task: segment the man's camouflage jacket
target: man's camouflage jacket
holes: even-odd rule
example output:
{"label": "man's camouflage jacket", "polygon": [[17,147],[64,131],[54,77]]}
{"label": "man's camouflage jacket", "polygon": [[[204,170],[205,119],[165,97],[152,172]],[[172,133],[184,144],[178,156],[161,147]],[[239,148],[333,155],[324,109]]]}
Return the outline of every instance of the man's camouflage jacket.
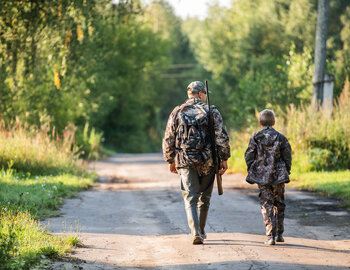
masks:
{"label": "man's camouflage jacket", "polygon": [[[187,167],[183,160],[181,160],[181,156],[180,151],[182,151],[179,147],[175,147],[178,145],[179,139],[177,136],[178,132],[177,130],[179,121],[179,112],[181,105],[176,107],[175,107],[169,117],[166,128],[165,134],[162,145],[163,149],[163,154],[165,161],[170,164],[175,162],[176,168]],[[214,121],[215,141],[217,146],[217,150],[218,155],[221,160],[227,160],[230,156],[230,152],[229,137],[227,132],[224,126],[222,117],[220,113],[215,106],[211,106],[211,113],[213,117]],[[207,161],[197,169],[200,175],[207,175],[214,166],[211,151],[211,144],[209,143],[203,150],[203,155],[207,157]],[[203,107],[208,112],[208,105],[204,103],[198,98],[190,98],[184,103],[188,105],[197,104]],[[203,132],[208,132],[208,130],[203,130]]]}

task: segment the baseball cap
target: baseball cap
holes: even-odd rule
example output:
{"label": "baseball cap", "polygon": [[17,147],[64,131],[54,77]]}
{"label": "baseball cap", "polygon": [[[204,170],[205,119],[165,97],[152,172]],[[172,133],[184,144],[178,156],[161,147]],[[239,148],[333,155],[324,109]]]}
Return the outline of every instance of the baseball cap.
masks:
{"label": "baseball cap", "polygon": [[[206,90],[204,84],[200,81],[194,81],[190,83],[187,87],[188,92],[191,93],[195,94],[201,91],[202,92],[206,93]],[[209,93],[211,93],[210,90]]]}

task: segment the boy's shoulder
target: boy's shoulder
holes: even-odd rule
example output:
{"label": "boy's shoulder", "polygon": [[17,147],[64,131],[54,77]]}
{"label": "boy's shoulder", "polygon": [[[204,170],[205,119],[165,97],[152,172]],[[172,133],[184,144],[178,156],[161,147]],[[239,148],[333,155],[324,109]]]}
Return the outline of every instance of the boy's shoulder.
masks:
{"label": "boy's shoulder", "polygon": [[253,140],[257,143],[267,136],[271,137],[271,136],[275,138],[273,139],[278,139],[278,140],[283,142],[284,141],[288,141],[288,140],[285,135],[279,132],[273,128],[266,128],[268,129],[264,129],[260,130],[253,134],[253,135],[251,138],[251,140]]}

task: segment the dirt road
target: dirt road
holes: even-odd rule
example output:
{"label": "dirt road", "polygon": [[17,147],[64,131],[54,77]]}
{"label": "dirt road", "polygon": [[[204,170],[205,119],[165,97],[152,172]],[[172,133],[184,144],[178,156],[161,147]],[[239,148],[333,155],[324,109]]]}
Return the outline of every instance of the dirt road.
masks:
{"label": "dirt road", "polygon": [[215,188],[212,198],[207,227],[208,237],[204,245],[192,246],[187,224],[183,202],[179,186],[180,182],[179,177],[170,173],[160,154],[146,154],[130,155],[126,154],[114,156],[105,161],[95,162],[92,166],[100,176],[100,182],[96,184],[92,190],[80,193],[78,198],[66,200],[62,209],[62,217],[50,219],[50,231],[57,233],[69,230],[75,231],[78,226],[83,247],[77,248],[72,257],[78,260],[70,263],[56,262],[51,269],[247,269],[350,269],[350,213],[344,209],[338,208],[336,200],[323,198],[313,194],[287,189],[286,198],[285,243],[269,246],[264,245],[264,227],[257,198],[255,186],[245,184],[243,175],[224,175],[224,196],[218,196]]}

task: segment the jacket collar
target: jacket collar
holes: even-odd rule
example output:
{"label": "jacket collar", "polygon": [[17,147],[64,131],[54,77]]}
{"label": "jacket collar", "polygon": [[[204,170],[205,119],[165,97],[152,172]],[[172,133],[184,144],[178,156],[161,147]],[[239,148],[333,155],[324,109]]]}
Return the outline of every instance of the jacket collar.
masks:
{"label": "jacket collar", "polygon": [[272,127],[262,127],[262,131],[270,129],[275,129]]}
{"label": "jacket collar", "polygon": [[201,103],[202,102],[200,98],[191,98],[187,99],[185,103],[190,104],[194,104]]}

